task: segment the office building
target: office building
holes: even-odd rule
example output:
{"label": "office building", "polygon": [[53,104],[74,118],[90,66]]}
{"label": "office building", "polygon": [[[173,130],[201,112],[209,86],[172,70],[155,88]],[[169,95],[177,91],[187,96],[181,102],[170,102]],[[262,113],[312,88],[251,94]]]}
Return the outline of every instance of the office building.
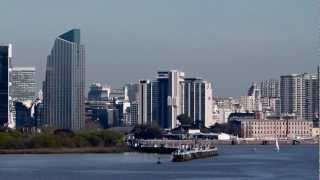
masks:
{"label": "office building", "polygon": [[182,81],[183,94],[184,98],[182,98],[183,104],[182,102],[183,114],[187,114],[193,121],[196,126],[200,128],[201,127],[209,127],[215,123],[215,122],[212,121],[212,90],[211,83],[208,82],[198,78],[185,78],[183,82]]}
{"label": "office building", "polygon": [[151,125],[152,123],[152,83],[148,80],[140,80],[139,83],[139,92],[138,96],[139,110],[138,116],[139,116],[138,120],[138,124]]}
{"label": "office building", "polygon": [[44,85],[44,108],[46,123],[53,128],[60,128],[76,130],[79,129],[84,128],[85,120],[85,67],[85,50],[84,46],[80,41],[80,29],[73,29],[61,35],[55,39],[54,45],[47,59],[46,74]]}
{"label": "office building", "polygon": [[281,76],[280,89],[280,93],[281,113],[284,114],[294,114],[298,117],[302,117],[302,113],[303,91],[303,75],[301,74],[293,74],[289,75]]}
{"label": "office building", "polygon": [[281,114],[293,114],[298,117],[310,121],[317,121],[319,112],[319,82],[318,77],[310,74],[304,73],[306,74],[296,74],[281,76],[280,91]]}
{"label": "office building", "polygon": [[138,124],[139,116],[139,103],[137,102],[131,102],[129,110],[129,118],[128,118],[129,120],[128,125],[130,126],[134,126]]}
{"label": "office building", "polygon": [[103,86],[99,83],[95,83],[91,84],[88,94],[88,100],[91,101],[107,101],[109,98],[111,90],[111,87],[107,86]]}
{"label": "office building", "polygon": [[261,97],[266,98],[264,97],[273,98],[279,98],[280,96],[280,81],[277,79],[268,79],[270,80],[265,80],[260,82]]}
{"label": "office building", "polygon": [[184,80],[184,72],[179,71],[175,70],[169,71],[159,71],[158,74],[157,81],[152,83],[154,86],[155,92],[151,94],[153,94],[153,98],[152,103],[154,106],[152,113],[156,113],[153,115],[153,119],[159,123],[162,128],[167,128],[172,129],[178,126],[176,117],[183,113],[182,107],[183,101],[183,93],[181,84]]}
{"label": "office building", "polygon": [[10,44],[8,45],[0,45],[0,127],[7,127],[14,128],[14,122],[13,122],[11,113],[12,103],[10,95],[10,84],[11,86],[10,79],[11,64],[12,54],[12,45]]}
{"label": "office building", "polygon": [[14,101],[19,101],[21,102],[35,99],[36,91],[35,71],[35,67],[13,67],[12,70],[11,81],[12,79],[12,87],[11,91],[12,97]]}

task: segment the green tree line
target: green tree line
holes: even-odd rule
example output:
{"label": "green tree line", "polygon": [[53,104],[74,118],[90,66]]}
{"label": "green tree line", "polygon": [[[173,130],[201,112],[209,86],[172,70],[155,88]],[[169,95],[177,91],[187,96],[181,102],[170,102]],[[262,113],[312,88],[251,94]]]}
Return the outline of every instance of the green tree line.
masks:
{"label": "green tree line", "polygon": [[53,132],[46,132],[34,134],[28,134],[17,131],[4,132],[0,132],[0,149],[22,149],[45,148],[70,148],[93,147],[106,147],[119,145],[123,144],[124,135],[118,132],[109,130],[93,131],[81,131],[73,133],[72,131],[64,130],[57,130]]}

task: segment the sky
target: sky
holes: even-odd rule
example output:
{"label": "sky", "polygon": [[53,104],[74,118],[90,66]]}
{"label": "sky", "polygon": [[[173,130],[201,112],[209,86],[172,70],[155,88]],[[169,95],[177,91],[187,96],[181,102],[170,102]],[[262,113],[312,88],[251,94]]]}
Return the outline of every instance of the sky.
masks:
{"label": "sky", "polygon": [[13,61],[13,66],[35,66],[37,70],[37,80],[40,86],[44,78],[46,58],[50,51],[57,36],[73,28],[81,28],[81,40],[86,48],[86,72],[87,88],[91,82],[100,82],[117,88],[128,82],[136,82],[140,79],[156,79],[156,71],[175,69],[184,71],[188,77],[201,77],[212,82],[215,96],[233,96],[244,95],[252,82],[272,78],[278,78],[282,75],[294,73],[315,72],[316,66],[320,64],[319,55],[319,16],[318,11],[320,3],[316,0],[172,0],[56,0],[1,0],[0,15],[1,26],[0,44],[12,43],[14,56]]}

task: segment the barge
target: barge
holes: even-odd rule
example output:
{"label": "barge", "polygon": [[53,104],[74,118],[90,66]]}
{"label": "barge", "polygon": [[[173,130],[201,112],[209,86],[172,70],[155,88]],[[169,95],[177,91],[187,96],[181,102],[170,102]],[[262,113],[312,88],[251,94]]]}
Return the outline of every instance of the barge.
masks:
{"label": "barge", "polygon": [[187,161],[195,159],[205,158],[215,156],[219,155],[218,154],[218,148],[216,147],[201,147],[199,148],[195,148],[187,150],[185,149],[179,149],[172,154],[172,161],[175,162],[180,162]]}

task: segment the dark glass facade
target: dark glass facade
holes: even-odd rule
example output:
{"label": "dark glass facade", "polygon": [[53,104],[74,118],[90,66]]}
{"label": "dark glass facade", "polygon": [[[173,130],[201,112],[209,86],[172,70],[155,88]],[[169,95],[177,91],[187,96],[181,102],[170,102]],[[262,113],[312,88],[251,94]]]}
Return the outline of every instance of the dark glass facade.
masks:
{"label": "dark glass facade", "polygon": [[0,46],[0,126],[4,126],[4,124],[8,123],[9,111],[9,104],[8,100],[9,94],[9,89],[8,85],[10,84],[8,82],[9,78],[8,80],[9,58],[9,46]]}

